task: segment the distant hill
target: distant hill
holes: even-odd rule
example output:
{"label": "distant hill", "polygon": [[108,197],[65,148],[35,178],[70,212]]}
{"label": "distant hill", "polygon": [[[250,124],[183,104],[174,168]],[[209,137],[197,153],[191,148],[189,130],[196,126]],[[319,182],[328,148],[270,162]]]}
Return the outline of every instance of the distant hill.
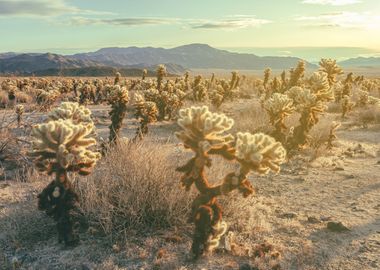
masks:
{"label": "distant hill", "polygon": [[[63,55],[48,53],[41,54],[31,53],[26,54],[8,53],[0,54],[0,74],[25,75],[35,74],[40,76],[47,75],[83,74],[83,76],[110,76],[109,72],[117,70],[122,70],[127,74],[134,74],[139,70],[146,69],[151,71],[155,70],[158,64],[165,64],[169,74],[182,74],[188,69],[214,69],[237,70],[262,70],[268,67],[275,69],[289,69],[296,66],[300,58],[292,57],[284,57],[270,56],[262,57],[252,54],[242,53],[235,53],[210,47],[209,45],[203,44],[191,44],[169,49],[148,47],[142,48],[135,47],[121,48],[104,48],[94,52],[84,53],[72,55]],[[317,68],[316,65],[306,62],[307,68]]]}
{"label": "distant hill", "polygon": [[363,57],[356,57],[358,58],[353,58],[343,61],[339,62],[340,65],[344,67],[354,67],[373,68],[379,68],[380,66],[380,57],[367,57],[369,58]]}
{"label": "distant hill", "polygon": [[[119,48],[104,48],[95,52],[76,54],[71,56],[76,59],[100,62],[109,65],[131,66],[132,65],[156,65],[162,63],[173,63],[187,68],[202,69],[263,69],[269,67],[273,69],[288,69],[295,66],[300,59],[295,57],[262,57],[251,54],[244,53],[244,54],[231,52],[217,49],[205,44],[191,44],[169,49],[148,47],[142,48],[135,47]],[[316,68],[315,64],[307,63],[308,67]]]}
{"label": "distant hill", "polygon": [[[142,64],[130,66],[123,66],[116,64],[109,63],[109,65],[89,60],[76,59],[72,57],[48,53],[44,54],[21,54],[8,53],[4,54],[0,54],[0,74],[7,75],[19,75],[54,76],[60,75],[65,76],[112,76],[118,71],[124,75],[122,76],[141,76],[143,68],[148,69],[148,74],[154,75],[157,65],[150,65],[150,66]],[[182,74],[186,71],[182,66],[174,64],[168,63],[166,64],[167,72],[171,75]]]}
{"label": "distant hill", "polygon": [[83,60],[75,59],[70,57],[49,53],[44,54],[22,54],[11,57],[0,59],[0,72],[4,74],[11,73],[26,74],[48,69],[54,69],[77,68],[88,67],[101,66],[102,64],[87,60]]}

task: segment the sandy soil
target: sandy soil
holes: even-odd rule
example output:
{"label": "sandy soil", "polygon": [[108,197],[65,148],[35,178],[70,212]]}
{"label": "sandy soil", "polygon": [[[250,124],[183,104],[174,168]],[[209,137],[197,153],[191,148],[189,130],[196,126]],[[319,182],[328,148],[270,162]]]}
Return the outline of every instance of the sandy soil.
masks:
{"label": "sandy soil", "polygon": [[[327,269],[331,270],[354,269],[380,269],[380,132],[375,129],[354,128],[343,125],[338,134],[339,139],[334,149],[309,162],[305,156],[297,156],[284,166],[280,175],[271,175],[263,177],[252,176],[252,181],[257,189],[256,196],[246,200],[237,199],[242,215],[240,220],[228,220],[230,235],[234,245],[232,251],[223,244],[217,253],[193,263],[187,260],[191,242],[191,227],[180,228],[143,235],[130,234],[127,241],[121,243],[101,233],[86,232],[81,235],[82,242],[80,246],[70,249],[66,249],[57,243],[54,223],[36,209],[36,196],[48,180],[40,177],[33,178],[28,182],[0,181],[0,269],[214,269],[267,269],[279,263],[282,269]],[[152,125],[152,137],[173,142],[173,149],[176,142],[172,133],[177,127],[169,121]],[[100,136],[107,138],[108,112],[106,107],[97,106],[92,108],[96,117]],[[270,243],[280,255],[275,258],[266,257],[258,259],[252,251],[260,243]],[[128,119],[125,124],[124,132],[127,137],[132,138],[136,128],[134,119]],[[348,229],[337,232],[328,229],[329,222],[341,223]],[[250,106],[250,101],[239,102],[242,107]],[[236,106],[228,105],[222,110],[229,110]]]}

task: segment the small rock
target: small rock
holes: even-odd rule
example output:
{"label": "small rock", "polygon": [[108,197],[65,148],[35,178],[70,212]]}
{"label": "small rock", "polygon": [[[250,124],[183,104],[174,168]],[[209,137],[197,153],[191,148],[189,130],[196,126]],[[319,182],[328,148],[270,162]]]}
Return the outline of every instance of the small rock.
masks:
{"label": "small rock", "polygon": [[346,169],[342,168],[344,167],[338,166],[334,168],[334,171],[343,171]]}
{"label": "small rock", "polygon": [[328,222],[327,225],[327,229],[329,229],[331,231],[335,232],[339,232],[348,231],[349,229],[340,222]]}
{"label": "small rock", "polygon": [[307,221],[312,224],[316,224],[321,222],[315,217],[308,217]]}
{"label": "small rock", "polygon": [[321,216],[320,219],[322,221],[327,221],[331,220],[331,217],[327,216]]}
{"label": "small rock", "polygon": [[280,216],[282,218],[292,219],[297,217],[297,214],[293,213],[285,213]]}

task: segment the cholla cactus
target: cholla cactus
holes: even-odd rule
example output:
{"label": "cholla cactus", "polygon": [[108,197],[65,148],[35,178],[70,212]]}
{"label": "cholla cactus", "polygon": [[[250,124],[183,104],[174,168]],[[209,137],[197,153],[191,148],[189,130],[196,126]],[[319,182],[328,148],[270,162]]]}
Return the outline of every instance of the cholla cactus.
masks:
{"label": "cholla cactus", "polygon": [[319,119],[319,115],[323,113],[326,110],[327,106],[319,99],[317,95],[313,94],[310,89],[306,89],[299,87],[292,87],[287,93],[289,97],[293,99],[297,111],[301,114],[300,121],[300,125],[295,128],[293,132],[293,137],[289,140],[288,145],[288,149],[294,149],[302,147],[308,144],[309,137],[309,133],[311,129],[314,125],[318,123]]}
{"label": "cholla cactus", "polygon": [[318,100],[323,101],[329,101],[334,100],[334,94],[329,84],[328,78],[326,73],[320,72],[314,72],[310,79],[311,89],[313,93],[317,98]]}
{"label": "cholla cactus", "polygon": [[287,86],[287,89],[291,89],[290,88],[298,85],[300,80],[304,77],[305,69],[305,62],[303,61],[299,61],[296,68],[290,70],[290,79]]}
{"label": "cholla cactus", "polygon": [[111,124],[109,127],[110,131],[109,140],[110,143],[114,143],[119,135],[120,130],[122,126],[123,119],[125,118],[127,109],[127,104],[129,100],[128,92],[125,87],[120,87],[119,85],[115,85],[113,89],[111,90],[109,99],[108,101],[112,108],[109,114],[111,117]]}
{"label": "cholla cactus", "polygon": [[20,105],[16,105],[15,110],[16,115],[17,113],[17,120],[18,126],[20,126],[22,118],[22,116],[24,112],[24,106],[19,104]]}
{"label": "cholla cactus", "polygon": [[336,133],[337,129],[341,126],[341,123],[333,121],[330,127],[330,129],[329,134],[327,142],[327,149],[332,149],[334,145],[333,144],[333,140],[334,142],[337,138]]}
{"label": "cholla cactus", "polygon": [[143,69],[142,74],[142,80],[145,80],[146,77],[148,72],[147,71],[146,69]]}
{"label": "cholla cactus", "polygon": [[78,228],[78,224],[82,226],[86,224],[83,213],[81,211],[78,204],[78,197],[68,177],[68,172],[73,172],[83,175],[88,175],[91,171],[100,157],[100,154],[89,149],[97,143],[93,136],[94,125],[92,122],[84,123],[76,123],[71,119],[58,119],[34,126],[32,132],[33,139],[32,144],[32,151],[28,154],[35,158],[35,164],[38,169],[47,173],[48,175],[55,174],[55,178],[38,196],[39,199],[38,204],[40,210],[44,210],[48,216],[52,216],[57,222],[59,242],[63,241],[67,245],[75,245],[79,243]]}
{"label": "cholla cactus", "polygon": [[47,123],[38,125],[33,128],[32,133],[34,138],[33,145],[33,151],[29,154],[35,157],[36,165],[40,170],[45,171],[49,174],[56,173],[61,171],[70,172],[68,171],[76,172],[82,175],[88,175],[99,157],[97,153],[87,149],[87,148],[96,144],[96,140],[94,138],[88,137],[92,132],[94,128],[93,123],[85,124],[76,124],[71,120],[66,120],[60,119],[55,121],[50,121]]}
{"label": "cholla cactus", "polygon": [[[271,170],[278,173],[280,164],[284,162],[286,153],[284,148],[270,136],[263,134],[238,133],[236,140],[228,131],[235,122],[224,115],[210,112],[207,107],[202,107],[193,107],[181,110],[180,109],[178,123],[182,130],[176,133],[177,137],[183,142],[185,148],[191,149],[195,155],[183,166],[176,169],[184,174],[181,180],[183,186],[189,190],[194,183],[200,194],[193,201],[191,219],[195,225],[195,231],[193,237],[192,252],[195,259],[205,252],[211,251],[219,245],[219,240],[226,230],[226,225],[222,220],[222,210],[217,201],[217,196],[225,195],[236,189],[246,197],[254,192],[253,188],[247,178],[249,171],[255,171],[261,174],[267,173]],[[240,164],[240,168],[236,171],[228,174],[220,184],[210,185],[205,174],[205,167],[211,167],[210,154],[220,155],[228,160],[235,160]]]}
{"label": "cholla cactus", "polygon": [[249,172],[249,170],[253,170],[260,174],[267,174],[271,170],[277,173],[280,171],[280,166],[284,161],[286,157],[286,151],[283,147],[281,143],[276,141],[275,139],[269,136],[262,133],[255,134],[253,135],[249,133],[237,133],[236,150],[236,156],[239,161],[242,165],[240,169],[241,170],[240,174]]}
{"label": "cholla cactus", "polygon": [[336,81],[336,76],[342,74],[343,72],[341,68],[337,65],[336,60],[328,59],[321,59],[320,63],[319,61],[320,69],[321,71],[326,73],[328,78],[328,80],[330,87],[337,82]]}
{"label": "cholla cactus", "polygon": [[264,79],[263,84],[266,89],[267,87],[267,85],[269,81],[272,70],[270,68],[266,68],[264,71]]}
{"label": "cholla cactus", "polygon": [[119,85],[120,83],[120,79],[121,75],[120,72],[117,72],[115,76],[114,83],[114,85]]}
{"label": "cholla cactus", "polygon": [[92,123],[91,115],[91,111],[87,108],[75,102],[62,102],[60,106],[53,109],[53,110],[48,113],[48,116],[49,120],[70,119],[72,120],[74,124],[85,123]]}
{"label": "cholla cactus", "polygon": [[270,119],[271,124],[275,127],[275,131],[272,134],[274,138],[282,143],[285,143],[286,137],[285,131],[288,129],[285,125],[285,118],[294,112],[295,108],[293,105],[293,100],[286,95],[275,93],[272,97],[265,102],[264,105],[265,110],[268,112]]}
{"label": "cholla cactus", "polygon": [[164,78],[167,74],[166,67],[163,65],[159,65],[157,68],[156,72],[157,76],[157,88],[160,92],[162,86],[162,82]]}
{"label": "cholla cactus", "polygon": [[142,95],[139,94],[135,94],[135,101],[134,106],[136,111],[135,112],[135,117],[140,120],[140,125],[138,129],[137,130],[135,139],[138,138],[142,139],[144,135],[148,134],[148,125],[149,123],[153,123],[157,121],[158,111],[156,104],[153,102],[145,101]]}

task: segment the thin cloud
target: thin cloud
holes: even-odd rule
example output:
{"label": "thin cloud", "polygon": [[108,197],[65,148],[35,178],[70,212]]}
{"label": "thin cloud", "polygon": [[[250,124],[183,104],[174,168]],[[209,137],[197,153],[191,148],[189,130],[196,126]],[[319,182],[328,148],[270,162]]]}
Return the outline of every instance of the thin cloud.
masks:
{"label": "thin cloud", "polygon": [[232,16],[229,18],[217,20],[199,20],[191,22],[190,25],[193,29],[236,29],[252,27],[259,27],[265,24],[271,23],[271,21],[263,19],[258,19],[252,16],[242,15],[238,15],[236,16]]}
{"label": "thin cloud", "polygon": [[101,24],[106,25],[129,26],[133,26],[154,25],[158,25],[174,23],[178,20],[177,19],[169,18],[162,18],[146,17],[124,18],[107,19],[95,18],[77,17],[73,17],[69,22],[69,24],[74,25],[94,25]]}
{"label": "thin cloud", "polygon": [[307,4],[314,4],[323,5],[340,6],[349,5],[361,3],[363,1],[359,0],[303,0],[302,3]]}
{"label": "thin cloud", "polygon": [[142,17],[120,18],[111,19],[80,17],[74,17],[70,19],[68,23],[71,25],[100,25],[98,24],[106,25],[129,26],[157,25],[170,24],[178,24],[184,27],[189,27],[195,29],[232,29],[252,27],[257,27],[272,22],[268,20],[258,19],[251,16],[241,15],[233,15],[235,16],[230,16],[224,19],[218,20],[192,19],[169,18],[153,17]]}
{"label": "thin cloud", "polygon": [[294,19],[297,21],[301,21],[305,23],[305,26],[315,27],[338,28],[364,29],[373,29],[378,28],[378,25],[380,25],[380,15],[367,12],[361,12],[363,13],[355,12],[337,12],[333,13],[329,13],[321,14],[317,16],[301,16]]}
{"label": "thin cloud", "polygon": [[69,5],[63,0],[0,0],[0,16],[42,16],[46,17],[62,15],[67,14],[87,14],[91,15],[100,14],[111,14],[106,12],[101,12],[90,10],[84,10],[74,6]]}

